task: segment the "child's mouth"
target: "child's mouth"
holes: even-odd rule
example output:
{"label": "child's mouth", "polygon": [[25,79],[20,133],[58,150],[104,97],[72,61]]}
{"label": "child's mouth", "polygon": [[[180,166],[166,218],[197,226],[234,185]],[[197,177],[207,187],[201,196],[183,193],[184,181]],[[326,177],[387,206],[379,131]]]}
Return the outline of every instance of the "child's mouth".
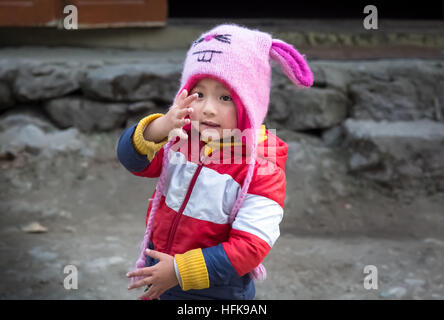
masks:
{"label": "child's mouth", "polygon": [[216,123],[206,122],[201,122],[201,124],[209,127],[219,127],[219,125],[215,124]]}

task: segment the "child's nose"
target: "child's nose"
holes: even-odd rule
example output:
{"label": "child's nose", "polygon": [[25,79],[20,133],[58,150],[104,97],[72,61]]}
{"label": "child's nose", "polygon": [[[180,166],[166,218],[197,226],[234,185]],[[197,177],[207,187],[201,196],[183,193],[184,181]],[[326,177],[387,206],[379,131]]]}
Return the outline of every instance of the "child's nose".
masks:
{"label": "child's nose", "polygon": [[214,103],[213,103],[210,101],[206,101],[203,106],[202,110],[204,115],[214,115],[216,113],[215,110]]}

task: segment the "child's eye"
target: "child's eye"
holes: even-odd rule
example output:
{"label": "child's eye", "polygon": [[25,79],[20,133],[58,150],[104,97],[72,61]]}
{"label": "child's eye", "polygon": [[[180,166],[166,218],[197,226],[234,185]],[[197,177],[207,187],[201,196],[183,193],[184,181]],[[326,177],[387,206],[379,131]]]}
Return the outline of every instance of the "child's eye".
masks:
{"label": "child's eye", "polygon": [[231,97],[227,95],[225,95],[221,96],[222,100],[225,101],[232,101],[232,98]]}
{"label": "child's eye", "polygon": [[203,94],[202,93],[197,91],[193,91],[192,94],[196,94],[197,93],[198,94],[198,98],[202,98],[203,96]]}

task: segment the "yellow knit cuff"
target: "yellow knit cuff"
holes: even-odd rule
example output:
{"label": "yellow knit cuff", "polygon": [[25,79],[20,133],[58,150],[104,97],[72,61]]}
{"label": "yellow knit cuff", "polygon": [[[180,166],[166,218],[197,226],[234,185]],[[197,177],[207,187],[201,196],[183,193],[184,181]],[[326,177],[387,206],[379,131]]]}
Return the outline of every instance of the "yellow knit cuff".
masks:
{"label": "yellow knit cuff", "polygon": [[147,125],[154,120],[164,115],[160,113],[156,113],[141,119],[136,127],[135,131],[132,138],[134,146],[137,152],[143,155],[147,155],[148,160],[151,161],[153,160],[156,154],[168,141],[168,136],[162,141],[158,143],[153,142],[145,140],[143,133]]}
{"label": "yellow knit cuff", "polygon": [[185,291],[191,289],[202,289],[209,288],[209,277],[204,257],[201,248],[188,251],[183,254],[176,254],[175,257],[182,281],[181,287]]}

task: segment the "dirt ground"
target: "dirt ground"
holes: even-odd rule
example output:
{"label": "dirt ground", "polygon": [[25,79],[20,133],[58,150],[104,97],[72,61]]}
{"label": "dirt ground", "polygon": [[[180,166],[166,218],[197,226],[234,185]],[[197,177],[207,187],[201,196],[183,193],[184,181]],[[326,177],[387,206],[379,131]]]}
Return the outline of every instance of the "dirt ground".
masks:
{"label": "dirt ground", "polygon": [[[155,180],[135,177],[123,168],[117,160],[115,152],[120,131],[90,135],[81,152],[61,153],[48,159],[40,154],[21,153],[13,159],[1,159],[0,167],[0,299],[136,299],[140,291],[128,291],[125,273],[132,269],[139,252],[138,248],[143,235],[147,201],[155,185]],[[285,217],[282,223],[281,236],[264,263],[268,272],[268,280],[257,284],[257,299],[444,299],[444,194],[401,194],[388,196],[384,189],[356,183],[353,191],[331,193],[324,182],[306,186],[307,177],[292,167],[291,162],[287,172],[288,184]],[[64,289],[64,268],[72,264],[78,269],[78,289]],[[378,271],[378,289],[364,289],[365,265],[375,265]],[[24,232],[22,228],[32,222],[38,222],[48,230],[41,233]]]}

